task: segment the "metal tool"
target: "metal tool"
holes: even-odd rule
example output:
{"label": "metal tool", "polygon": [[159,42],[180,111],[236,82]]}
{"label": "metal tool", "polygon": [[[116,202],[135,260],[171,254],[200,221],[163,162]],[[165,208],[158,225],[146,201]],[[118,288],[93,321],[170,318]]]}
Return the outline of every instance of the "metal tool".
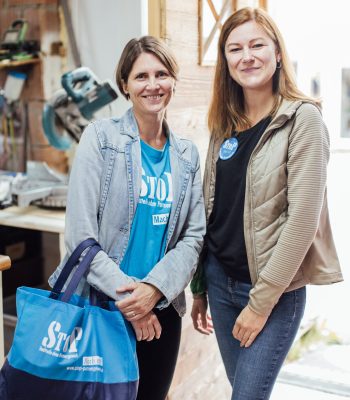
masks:
{"label": "metal tool", "polygon": [[27,173],[11,173],[7,171],[0,172],[0,208],[8,207],[12,205],[16,205],[20,207],[26,207],[32,204],[44,207],[53,208],[65,208],[66,204],[67,188],[67,176],[54,171],[48,167],[46,163],[35,161],[27,161]]}
{"label": "metal tool", "polygon": [[79,142],[82,132],[89,122],[93,119],[96,112],[114,100],[118,97],[116,92],[109,81],[101,81],[95,76],[91,70],[85,67],[81,67],[62,75],[61,82],[63,88],[56,92],[50,100],[44,106],[42,117],[42,121],[44,132],[51,145],[60,150],[66,150],[71,146],[72,141]]}

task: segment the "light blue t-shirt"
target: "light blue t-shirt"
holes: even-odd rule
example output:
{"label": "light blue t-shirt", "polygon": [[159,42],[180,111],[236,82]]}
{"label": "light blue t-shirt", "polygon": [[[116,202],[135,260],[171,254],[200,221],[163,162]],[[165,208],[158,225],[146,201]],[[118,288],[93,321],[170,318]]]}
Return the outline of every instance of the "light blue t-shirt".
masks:
{"label": "light blue t-shirt", "polygon": [[158,150],[141,141],[142,173],[142,182],[140,195],[132,226],[127,250],[121,264],[121,268],[127,275],[142,279],[150,272],[155,264],[164,256],[168,224],[173,198],[173,191],[169,152],[169,143],[167,142],[162,150]]}

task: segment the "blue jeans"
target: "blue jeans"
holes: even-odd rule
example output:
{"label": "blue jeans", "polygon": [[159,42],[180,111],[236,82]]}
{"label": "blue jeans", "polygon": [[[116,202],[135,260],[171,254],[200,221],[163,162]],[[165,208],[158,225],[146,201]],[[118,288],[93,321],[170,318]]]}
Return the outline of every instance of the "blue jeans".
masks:
{"label": "blue jeans", "polygon": [[247,305],[249,298],[250,284],[236,281],[228,277],[217,259],[209,252],[205,265],[205,272],[208,289],[209,304],[216,336],[227,375],[232,387],[232,400],[265,400],[269,398],[280,369],[293,342],[304,312],[306,296],[306,291],[305,287],[283,294],[274,308],[263,329],[249,348],[240,348],[240,342],[232,336],[232,330],[236,320],[243,308]]}

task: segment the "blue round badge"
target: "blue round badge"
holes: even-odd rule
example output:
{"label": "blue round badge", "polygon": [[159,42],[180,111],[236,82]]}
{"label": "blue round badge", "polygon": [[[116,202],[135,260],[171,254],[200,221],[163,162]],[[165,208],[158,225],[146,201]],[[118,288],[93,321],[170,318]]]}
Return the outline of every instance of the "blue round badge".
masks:
{"label": "blue round badge", "polygon": [[237,138],[233,137],[226,140],[225,141],[221,146],[219,155],[220,159],[225,160],[229,159],[230,158],[234,155],[237,150],[238,146],[238,142]]}

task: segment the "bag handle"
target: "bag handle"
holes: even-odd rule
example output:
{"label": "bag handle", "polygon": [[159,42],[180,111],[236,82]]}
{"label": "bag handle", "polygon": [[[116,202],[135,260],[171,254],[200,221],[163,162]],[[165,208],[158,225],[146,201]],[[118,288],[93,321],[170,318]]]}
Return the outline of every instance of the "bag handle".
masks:
{"label": "bag handle", "polygon": [[90,305],[95,306],[108,310],[110,310],[110,303],[109,305],[110,300],[115,301],[108,296],[108,295],[95,289],[94,287],[90,286],[90,291],[89,295]]}
{"label": "bag handle", "polygon": [[69,302],[70,299],[74,293],[81,279],[88,270],[92,261],[96,255],[101,249],[100,245],[98,244],[92,246],[88,252],[83,258],[78,267],[74,273],[63,295],[62,296],[61,301],[65,302]]}
{"label": "bag handle", "polygon": [[[94,246],[98,246],[99,250],[102,250],[96,240],[92,238],[88,238],[79,244],[68,259],[61,272],[51,292],[50,297],[51,298],[57,299],[61,293],[62,289],[73,269],[77,265],[82,254],[88,247]],[[93,258],[97,253],[97,251],[91,259],[86,267],[86,271],[87,270]],[[90,252],[92,247],[84,257],[82,263],[86,257]],[[80,278],[76,285],[78,285],[81,278]],[[77,272],[80,266],[79,266],[76,272]],[[75,277],[73,275],[72,279]]]}

